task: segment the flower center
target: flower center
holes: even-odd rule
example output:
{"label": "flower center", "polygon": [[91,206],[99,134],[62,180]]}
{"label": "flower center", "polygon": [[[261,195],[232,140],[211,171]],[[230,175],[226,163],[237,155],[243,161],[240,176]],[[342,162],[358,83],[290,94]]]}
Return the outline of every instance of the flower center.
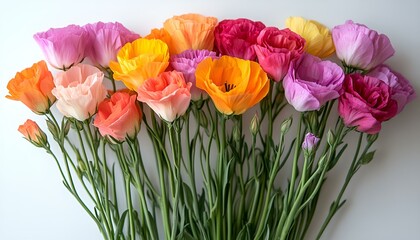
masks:
{"label": "flower center", "polygon": [[235,88],[237,86],[234,84],[230,84],[226,82],[225,81],[224,87],[225,85],[225,92],[228,92]]}

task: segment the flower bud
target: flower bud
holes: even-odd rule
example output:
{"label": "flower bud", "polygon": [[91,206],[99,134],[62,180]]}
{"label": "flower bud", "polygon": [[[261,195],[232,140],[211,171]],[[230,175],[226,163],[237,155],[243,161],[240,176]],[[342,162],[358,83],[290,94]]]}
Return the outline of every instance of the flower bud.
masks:
{"label": "flower bud", "polygon": [[255,136],[259,131],[260,125],[259,118],[257,114],[255,114],[251,121],[250,126],[250,131],[253,136]]}
{"label": "flower bud", "polygon": [[280,129],[282,134],[288,133],[286,132],[290,129],[292,122],[292,117],[289,117],[289,118],[283,121],[281,125],[281,128]]}
{"label": "flower bud", "polygon": [[331,130],[329,130],[327,136],[327,141],[330,146],[332,146],[334,144],[335,140],[335,136]]}
{"label": "flower bud", "polygon": [[309,155],[313,154],[318,145],[318,143],[320,139],[313,134],[309,132],[305,135],[305,136],[304,140],[302,144],[302,148],[304,151],[305,155]]}
{"label": "flower bud", "polygon": [[22,133],[25,139],[26,139],[30,142],[37,147],[44,147],[48,146],[48,142],[46,134],[40,129],[37,123],[29,119],[24,123],[24,124],[19,126],[18,131]]}
{"label": "flower bud", "polygon": [[378,139],[379,135],[379,133],[375,133],[377,134],[368,134],[367,136],[367,140],[369,143],[373,143],[374,142]]}

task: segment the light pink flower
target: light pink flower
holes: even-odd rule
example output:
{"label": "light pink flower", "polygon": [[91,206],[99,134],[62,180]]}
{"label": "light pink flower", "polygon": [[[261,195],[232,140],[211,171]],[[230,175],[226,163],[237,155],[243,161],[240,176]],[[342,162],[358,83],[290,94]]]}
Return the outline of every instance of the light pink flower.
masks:
{"label": "light pink flower", "polygon": [[191,98],[190,90],[191,86],[191,83],[186,83],[182,72],[172,71],[170,72],[163,72],[157,77],[146,80],[137,90],[138,96],[138,100],[145,103],[158,115],[164,120],[168,122],[172,122],[177,118],[185,113],[189,106]]}
{"label": "light pink flower", "polygon": [[119,49],[128,42],[131,42],[140,37],[139,35],[125,28],[122,24],[117,22],[113,23],[109,23],[97,22],[98,23],[88,24],[84,26],[84,27],[89,34],[90,42],[89,47],[87,50],[87,57],[96,65],[105,68],[109,67],[109,61],[116,61],[116,57]]}
{"label": "light pink flower", "polygon": [[99,104],[97,114],[94,122],[94,126],[97,127],[102,136],[109,136],[119,141],[124,141],[126,137],[135,138],[140,129],[140,125],[142,114],[139,106],[137,103],[135,94],[131,94],[127,92],[117,92],[112,95],[110,99],[106,99]]}
{"label": "light pink flower", "polygon": [[36,33],[34,36],[35,41],[37,42],[44,54],[48,63],[55,68],[64,70],[68,69],[74,65],[80,63],[84,59],[86,47],[88,43],[89,39],[87,31],[83,28],[77,25],[71,25],[61,28],[52,28],[45,32]]}
{"label": "light pink flower", "polygon": [[56,87],[52,91],[53,95],[57,98],[57,109],[65,116],[74,118],[80,121],[84,121],[95,114],[97,109],[98,103],[102,101],[106,97],[107,91],[102,83],[104,75],[98,68],[85,64],[78,64],[67,71],[58,73],[54,81]]}
{"label": "light pink flower", "polygon": [[255,50],[258,60],[261,66],[273,80],[277,82],[283,79],[289,69],[290,63],[298,59],[303,54],[304,50],[305,41],[302,37],[288,29],[281,30],[274,27],[267,27],[261,31],[257,39],[257,44],[253,46]]}
{"label": "light pink flower", "polygon": [[337,57],[347,66],[365,70],[369,70],[379,65],[392,56],[395,52],[388,37],[373,30],[364,25],[355,23],[349,20],[345,24],[337,26],[332,29],[332,35],[336,50]]}
{"label": "light pink flower", "polygon": [[341,92],[344,79],[344,72],[338,65],[330,61],[323,61],[319,58],[305,53],[299,60],[291,65],[287,74],[283,80],[283,85],[285,93],[285,97],[290,104],[299,112],[308,111],[319,110],[326,102],[338,98]]}
{"label": "light pink flower", "polygon": [[170,59],[170,63],[173,69],[177,71],[182,72],[186,81],[192,83],[191,90],[191,97],[193,101],[198,100],[202,98],[208,94],[206,92],[196,87],[196,79],[195,74],[197,65],[203,60],[208,57],[214,58],[218,58],[215,52],[210,51],[206,50],[186,50],[180,54],[172,56]]}
{"label": "light pink flower", "polygon": [[380,65],[366,75],[371,76],[377,78],[381,80],[391,87],[391,91],[392,99],[396,100],[398,105],[398,109],[397,113],[401,112],[405,106],[407,104],[413,100],[416,96],[415,90],[407,79],[399,73],[390,69],[387,65]]}
{"label": "light pink flower", "polygon": [[396,115],[398,109],[397,102],[391,98],[391,88],[384,82],[376,78],[368,76],[364,76],[357,73],[346,75],[343,87],[344,93],[340,96],[338,106],[338,111],[346,126],[353,127],[357,127],[358,131],[370,134],[375,134],[379,132],[381,128],[381,123],[390,119]]}

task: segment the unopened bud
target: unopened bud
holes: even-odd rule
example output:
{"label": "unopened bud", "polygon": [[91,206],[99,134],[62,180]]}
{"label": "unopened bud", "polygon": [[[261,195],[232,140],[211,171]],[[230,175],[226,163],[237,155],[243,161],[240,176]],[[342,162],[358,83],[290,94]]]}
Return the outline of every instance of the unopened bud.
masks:
{"label": "unopened bud", "polygon": [[259,118],[257,114],[255,114],[251,121],[250,126],[250,131],[253,136],[255,136],[259,131],[260,126],[258,125],[260,125]]}
{"label": "unopened bud", "polygon": [[330,146],[333,146],[335,141],[335,136],[331,130],[329,130],[327,136],[327,141]]}
{"label": "unopened bud", "polygon": [[46,134],[40,129],[37,123],[29,119],[24,123],[24,124],[19,126],[18,131],[22,133],[25,139],[26,139],[30,142],[37,147],[44,147],[48,146],[48,142]]}
{"label": "unopened bud", "polygon": [[305,154],[309,156],[309,155],[313,154],[318,145],[318,143],[320,139],[313,134],[311,133],[307,133],[305,136],[305,138],[302,144],[302,149],[303,149]]}
{"label": "unopened bud", "polygon": [[289,118],[283,121],[281,125],[280,131],[284,134],[287,133],[290,128],[292,123],[292,119],[294,118],[290,117]]}
{"label": "unopened bud", "polygon": [[369,143],[373,143],[374,142],[378,139],[379,135],[379,133],[375,133],[377,134],[368,134],[367,136],[367,140]]}

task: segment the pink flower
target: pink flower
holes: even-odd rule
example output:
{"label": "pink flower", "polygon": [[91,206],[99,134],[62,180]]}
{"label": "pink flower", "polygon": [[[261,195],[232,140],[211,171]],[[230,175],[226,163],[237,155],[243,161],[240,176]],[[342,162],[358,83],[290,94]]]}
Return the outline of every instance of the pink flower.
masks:
{"label": "pink flower", "polygon": [[172,122],[177,118],[185,113],[189,106],[191,98],[190,90],[191,86],[191,83],[186,83],[182,72],[172,71],[170,72],[163,72],[157,77],[146,80],[137,90],[138,96],[138,100],[145,103],[157,114],[164,120],[168,122]]}
{"label": "pink flower", "polygon": [[122,24],[117,22],[113,23],[109,23],[97,22],[97,23],[84,25],[84,27],[89,34],[90,42],[89,48],[87,50],[87,55],[96,66],[100,66],[104,68],[108,67],[110,61],[116,61],[116,57],[119,49],[128,42],[131,42],[140,37],[139,35],[125,28]]}
{"label": "pink flower", "polygon": [[223,20],[216,26],[214,34],[215,34],[215,46],[218,51],[222,54],[244,59],[247,60],[255,60],[256,56],[255,52],[252,46],[256,44],[257,38],[261,30],[265,28],[265,25],[260,21],[255,22],[248,19],[241,18],[234,20]]}
{"label": "pink flower", "polygon": [[347,66],[365,70],[369,70],[379,65],[392,56],[395,52],[388,37],[373,30],[364,25],[355,23],[349,20],[345,24],[337,26],[332,29],[332,36],[336,49],[337,57]]}
{"label": "pink flower", "polygon": [[346,125],[352,127],[357,127],[357,130],[363,132],[370,134],[375,134],[379,132],[381,128],[381,123],[390,119],[396,115],[398,109],[397,102],[391,98],[392,90],[386,83],[376,78],[368,76],[364,76],[359,74],[348,74],[345,79],[343,86],[344,92],[339,99],[338,110],[341,117]]}
{"label": "pink flower", "polygon": [[94,126],[98,128],[99,131],[102,136],[109,136],[119,141],[124,141],[127,136],[132,139],[136,137],[140,129],[140,125],[142,114],[139,106],[136,101],[136,95],[131,95],[127,92],[117,92],[112,95],[110,99],[106,99],[100,103],[98,107],[98,111],[96,117],[94,121]]}
{"label": "pink flower", "polygon": [[377,78],[381,80],[391,87],[391,92],[392,98],[396,101],[398,105],[398,109],[397,113],[401,112],[405,106],[407,104],[413,100],[416,96],[415,92],[409,81],[403,76],[399,73],[392,70],[386,65],[380,65],[366,75]]}
{"label": "pink flower", "polygon": [[312,133],[308,132],[305,136],[304,140],[302,144],[302,149],[307,152],[310,153],[318,146],[318,143],[320,139],[317,137]]}
{"label": "pink flower", "polygon": [[171,65],[174,70],[178,71],[183,73],[185,78],[186,82],[192,82],[191,91],[191,96],[192,100],[198,100],[202,98],[207,95],[206,92],[196,87],[196,79],[195,74],[197,65],[203,60],[208,57],[210,57],[213,59],[217,58],[216,53],[211,51],[205,50],[188,50],[176,55],[172,56],[170,60]]}
{"label": "pink flower", "polygon": [[89,118],[95,114],[99,102],[101,102],[106,96],[107,92],[102,83],[104,75],[98,68],[85,64],[78,64],[67,71],[58,73],[54,81],[56,87],[52,91],[53,95],[57,97],[57,108],[65,117],[72,117],[80,121],[83,121]]}
{"label": "pink flower", "polygon": [[89,40],[89,36],[87,32],[82,27],[75,25],[71,25],[61,28],[52,28],[45,32],[36,33],[34,36],[35,41],[37,42],[44,54],[48,63],[55,68],[64,70],[68,69],[74,65],[81,62],[85,56],[85,50]]}
{"label": "pink flower", "polygon": [[274,27],[267,27],[261,31],[257,39],[257,43],[254,47],[258,60],[261,66],[273,80],[277,82],[283,79],[289,68],[291,62],[297,60],[301,55],[304,52],[305,40],[297,34],[287,29],[280,30]]}
{"label": "pink flower", "polygon": [[344,72],[338,65],[330,61],[323,61],[319,58],[305,53],[296,63],[292,63],[287,74],[284,78],[283,85],[285,92],[285,97],[290,104],[298,111],[309,111],[318,110],[328,101],[338,98],[341,92],[344,79]]}

